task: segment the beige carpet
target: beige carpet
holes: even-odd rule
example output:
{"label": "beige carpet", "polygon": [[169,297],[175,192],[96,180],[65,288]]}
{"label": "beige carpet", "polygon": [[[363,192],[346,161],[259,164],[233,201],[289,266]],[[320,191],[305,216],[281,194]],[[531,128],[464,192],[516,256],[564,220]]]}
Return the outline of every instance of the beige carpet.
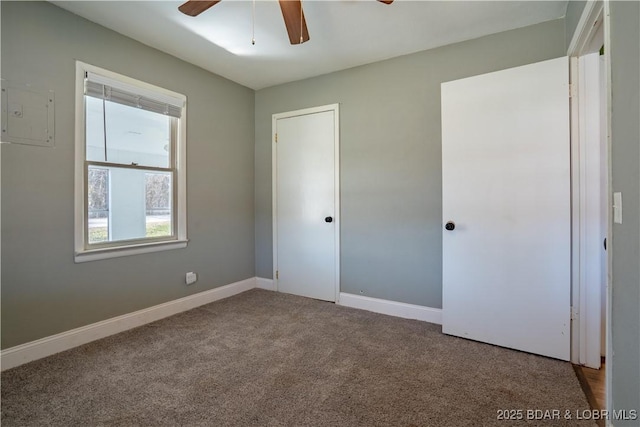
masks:
{"label": "beige carpet", "polygon": [[[422,322],[395,318],[300,297],[259,290],[252,291],[4,372],[1,379],[2,426],[92,426],[96,425],[141,426],[438,426],[594,425],[588,421],[564,420],[565,411],[588,410],[588,405],[570,364],[440,334],[440,327]],[[527,410],[561,410],[561,420],[498,421],[499,410]]]}

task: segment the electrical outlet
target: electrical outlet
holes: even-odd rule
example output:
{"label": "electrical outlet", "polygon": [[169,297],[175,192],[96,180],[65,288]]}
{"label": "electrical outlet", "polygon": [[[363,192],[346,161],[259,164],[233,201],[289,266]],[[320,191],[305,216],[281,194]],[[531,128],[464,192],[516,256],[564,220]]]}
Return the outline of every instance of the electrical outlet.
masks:
{"label": "electrical outlet", "polygon": [[187,285],[188,285],[195,283],[197,280],[197,274],[193,272],[188,272],[187,271],[185,280]]}

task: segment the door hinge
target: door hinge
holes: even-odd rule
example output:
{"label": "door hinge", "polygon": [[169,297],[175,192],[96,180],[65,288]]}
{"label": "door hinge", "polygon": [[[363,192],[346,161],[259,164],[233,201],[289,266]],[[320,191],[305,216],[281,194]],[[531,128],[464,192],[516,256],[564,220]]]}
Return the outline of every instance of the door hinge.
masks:
{"label": "door hinge", "polygon": [[278,135],[279,134],[275,133],[274,137],[276,144],[278,141]]}
{"label": "door hinge", "polygon": [[576,320],[578,317],[578,310],[571,306],[570,309],[570,320]]}
{"label": "door hinge", "polygon": [[279,271],[276,271],[276,279],[279,279]]}
{"label": "door hinge", "polygon": [[569,98],[573,98],[576,94],[575,92],[575,88],[576,86],[574,84],[570,83],[569,86]]}

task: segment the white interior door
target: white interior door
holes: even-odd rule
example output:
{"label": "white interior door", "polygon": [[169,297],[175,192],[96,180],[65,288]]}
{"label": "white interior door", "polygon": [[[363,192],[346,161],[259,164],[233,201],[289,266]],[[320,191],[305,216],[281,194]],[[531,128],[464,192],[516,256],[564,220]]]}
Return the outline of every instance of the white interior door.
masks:
{"label": "white interior door", "polygon": [[335,302],[338,291],[338,254],[339,248],[338,219],[338,138],[337,127],[338,105],[274,115],[275,142],[274,146],[274,264],[276,287],[278,291]]}
{"label": "white interior door", "polygon": [[443,222],[455,222],[454,230],[443,232],[443,332],[449,334],[565,360],[570,357],[570,170],[568,58],[559,58],[538,63],[442,84]]}

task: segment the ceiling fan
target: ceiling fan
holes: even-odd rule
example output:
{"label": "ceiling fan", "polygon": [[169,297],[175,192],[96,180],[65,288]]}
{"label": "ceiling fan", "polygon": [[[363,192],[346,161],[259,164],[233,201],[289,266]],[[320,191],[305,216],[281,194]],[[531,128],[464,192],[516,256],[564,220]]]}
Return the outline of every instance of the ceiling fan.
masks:
{"label": "ceiling fan", "polygon": [[[291,45],[301,44],[309,40],[309,36],[305,18],[302,8],[301,0],[279,0],[280,6]],[[205,11],[220,2],[222,0],[214,0],[210,1],[202,0],[189,0],[178,7],[179,11],[187,15],[194,17]],[[385,4],[390,4],[395,0],[376,0]]]}

